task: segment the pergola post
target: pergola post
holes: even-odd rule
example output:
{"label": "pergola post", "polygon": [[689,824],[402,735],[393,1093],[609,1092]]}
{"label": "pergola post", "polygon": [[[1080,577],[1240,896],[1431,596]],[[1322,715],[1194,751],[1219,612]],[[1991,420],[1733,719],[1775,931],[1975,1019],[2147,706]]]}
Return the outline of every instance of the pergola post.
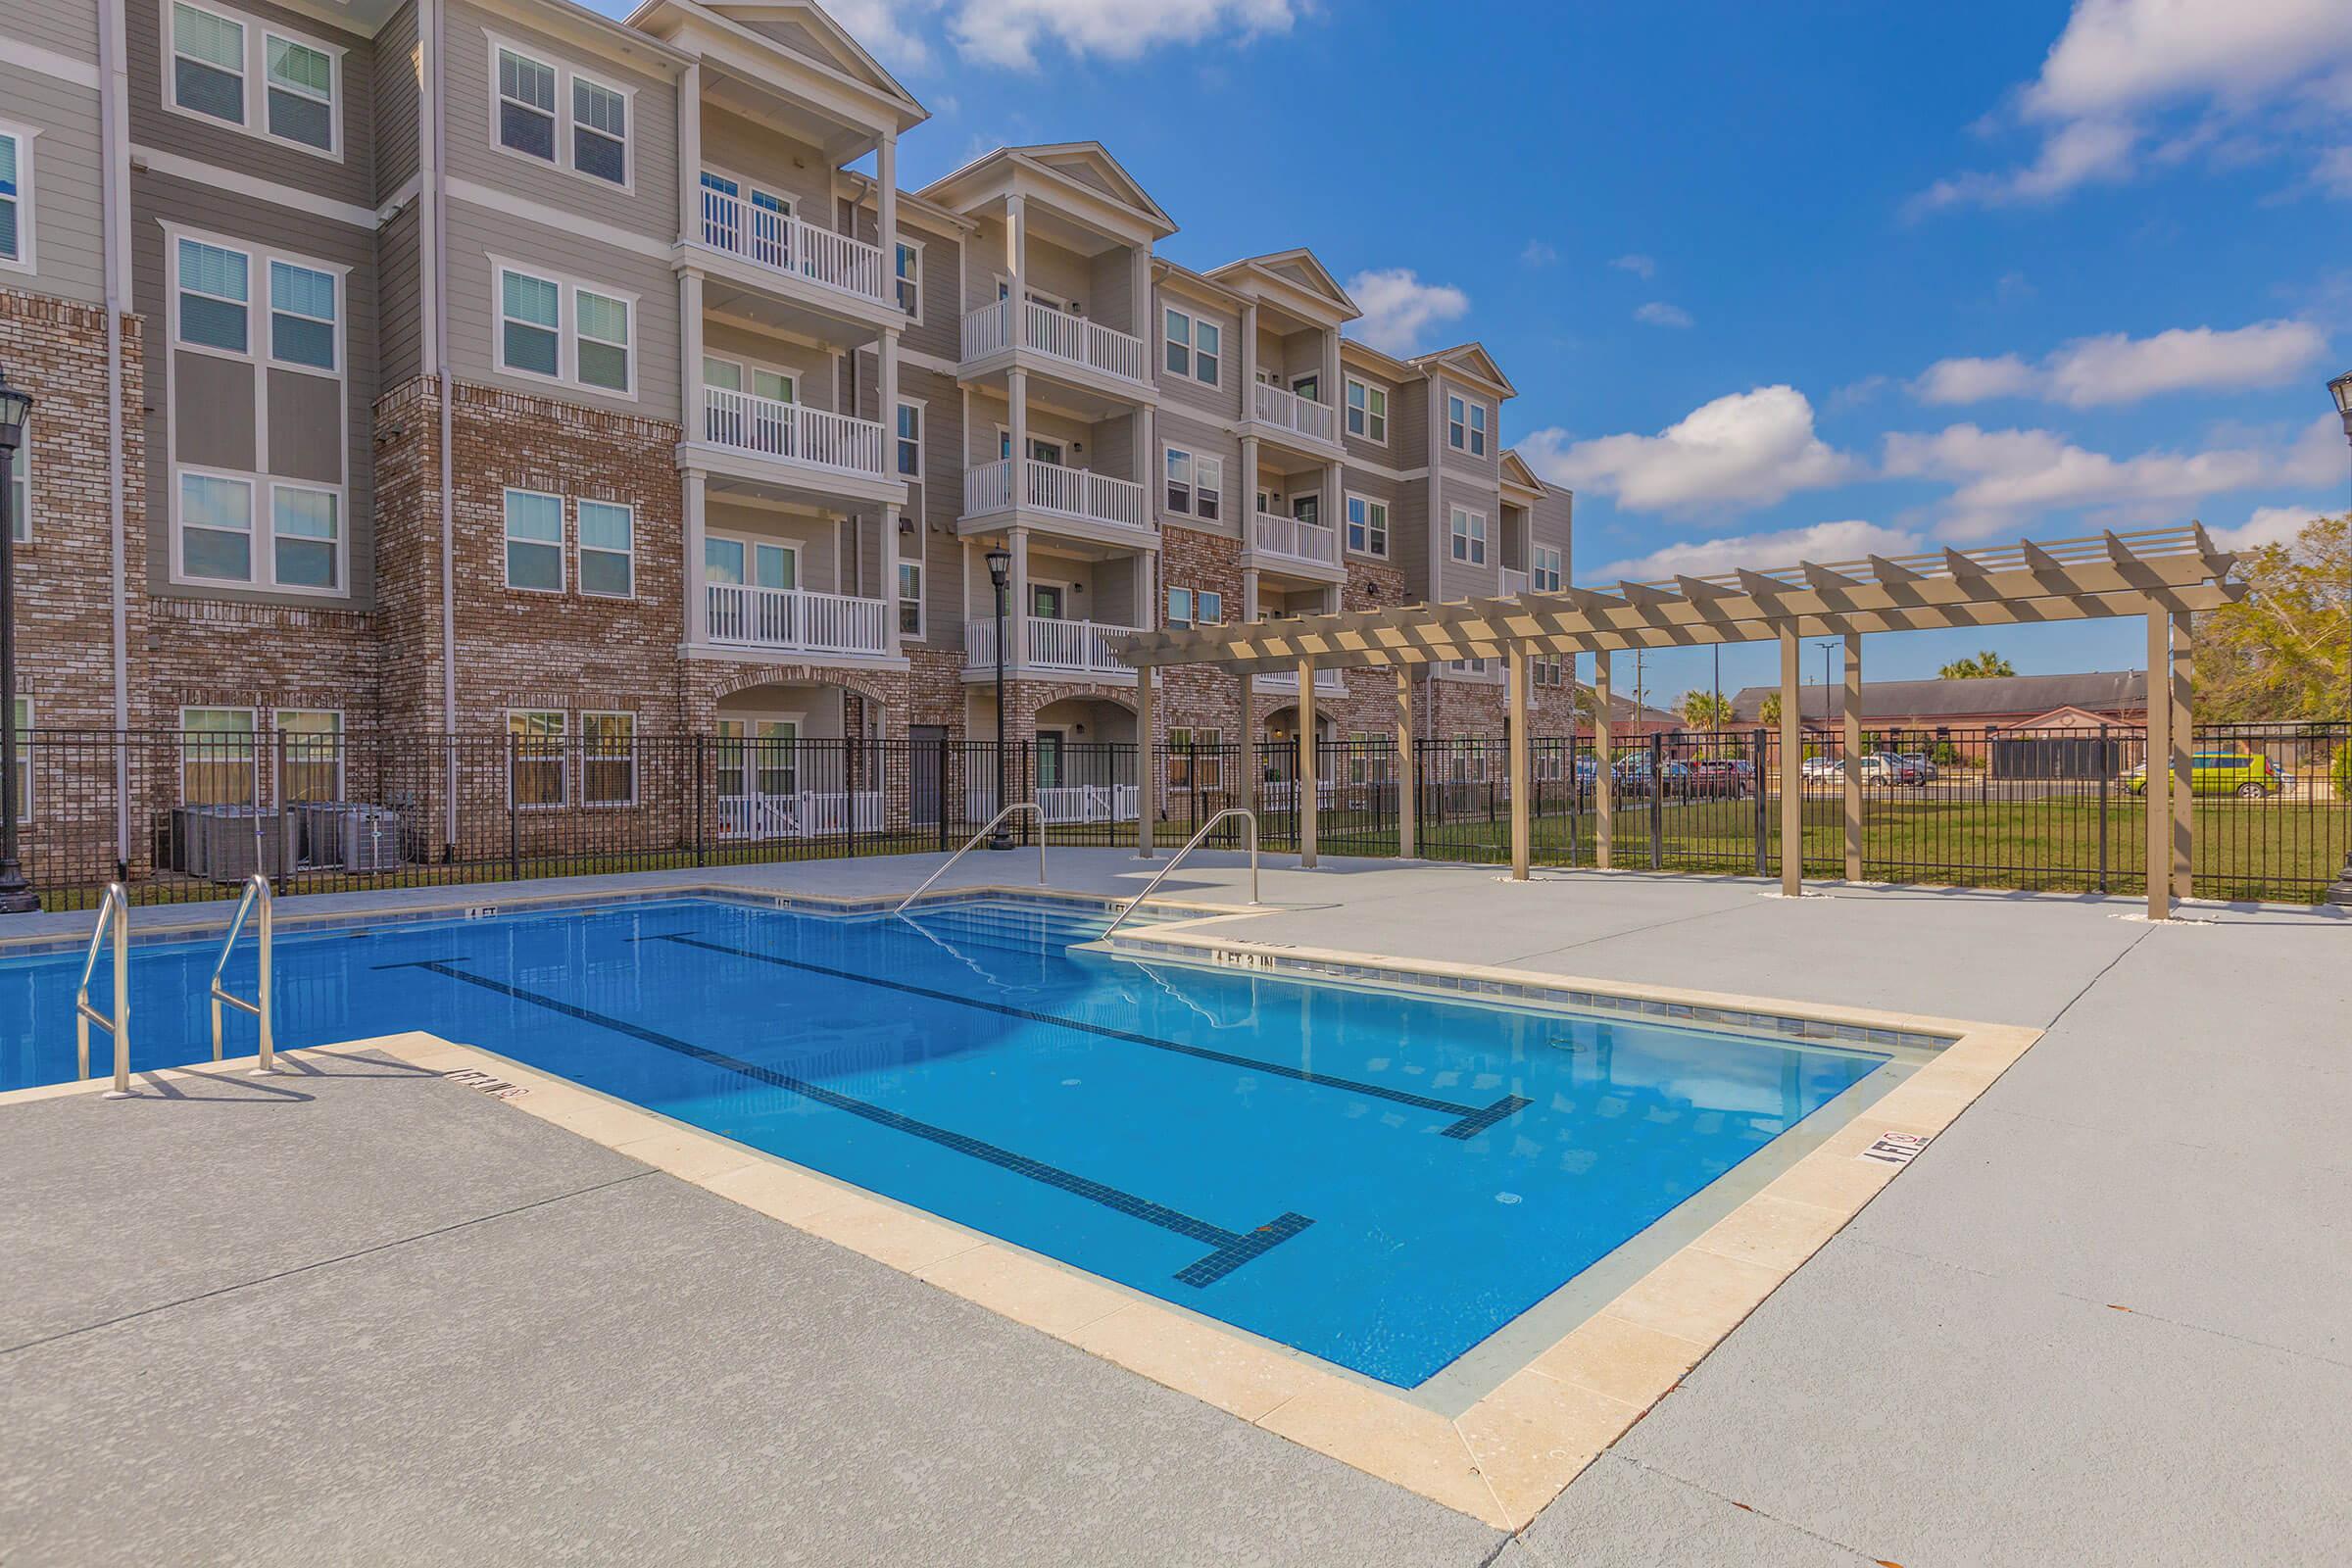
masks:
{"label": "pergola post", "polygon": [[1612,868],[1614,806],[1611,743],[1612,679],[1613,652],[1596,649],[1594,688],[1595,705],[1594,745],[1595,865],[1602,871]]}
{"label": "pergola post", "polygon": [[1298,664],[1298,760],[1296,787],[1299,793],[1298,819],[1301,868],[1310,869],[1318,865],[1317,843],[1318,792],[1316,778],[1317,761],[1314,670],[1311,661],[1301,660]]}
{"label": "pergola post", "polygon": [[1148,860],[1154,858],[1154,838],[1156,755],[1154,713],[1154,667],[1146,664],[1137,670],[1137,739],[1139,766],[1137,836],[1137,858]]}
{"label": "pergola post", "polygon": [[2193,845],[2193,776],[2194,737],[2191,705],[2193,659],[2192,616],[2186,612],[2173,613],[2169,693],[2171,707],[2173,797],[2170,868],[2174,897],[2182,901],[2192,896]]}
{"label": "pergola post", "polygon": [[[1241,778],[1237,804],[1253,812],[1257,805],[1256,771],[1254,763],[1253,710],[1253,675],[1245,669],[1237,677],[1239,711],[1237,735]],[[1197,777],[1193,783],[1197,793],[1200,787]]]}
{"label": "pergola post", "polygon": [[1399,858],[1417,858],[1417,780],[1415,768],[1412,684],[1413,667],[1400,662],[1396,667],[1396,732]]}
{"label": "pergola post", "polygon": [[1803,785],[1798,633],[1793,622],[1783,620],[1777,625],[1781,659],[1780,785],[1782,801],[1781,852],[1783,895],[1793,898],[1801,896],[1803,867]]}
{"label": "pergola post", "polygon": [[1524,882],[1530,879],[1530,758],[1528,670],[1528,651],[1524,642],[1513,642],[1507,650],[1507,672],[1510,689],[1508,751],[1508,781],[1510,793],[1511,880]]}
{"label": "pergola post", "polygon": [[2170,661],[2168,615],[2151,606],[2145,616],[2147,641],[2146,736],[2143,800],[2145,819],[2144,854],[2147,917],[2154,922],[2171,918],[2170,848],[2174,744],[2172,734],[2173,707],[2167,689]]}
{"label": "pergola post", "polygon": [[1861,748],[1861,635],[1848,633],[1844,638],[1844,670],[1841,705],[1843,749],[1846,760],[1843,782],[1844,879],[1850,883],[1861,881],[1863,858],[1863,784],[1860,771]]}

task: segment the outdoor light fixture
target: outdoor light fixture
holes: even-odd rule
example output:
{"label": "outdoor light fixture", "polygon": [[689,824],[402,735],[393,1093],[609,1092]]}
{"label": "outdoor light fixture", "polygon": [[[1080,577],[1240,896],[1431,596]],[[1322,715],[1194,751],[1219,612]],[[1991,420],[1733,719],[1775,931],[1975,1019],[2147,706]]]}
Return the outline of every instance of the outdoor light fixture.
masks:
{"label": "outdoor light fixture", "polygon": [[14,465],[34,400],[31,395],[10,385],[0,369],[0,914],[39,912],[39,901],[26,882],[19,862],[19,745],[15,631],[15,567]]}
{"label": "outdoor light fixture", "polygon": [[2347,372],[2329,382],[2329,389],[2345,425],[2348,438],[2352,438],[2352,372]]}
{"label": "outdoor light fixture", "polygon": [[1000,818],[989,842],[993,851],[1010,851],[1013,847],[1012,837],[1001,815],[1006,805],[1006,714],[1004,686],[1006,616],[1006,600],[1011,563],[1010,553],[1001,546],[990,549],[985,558],[994,592],[995,613],[994,665],[996,719],[996,808]]}

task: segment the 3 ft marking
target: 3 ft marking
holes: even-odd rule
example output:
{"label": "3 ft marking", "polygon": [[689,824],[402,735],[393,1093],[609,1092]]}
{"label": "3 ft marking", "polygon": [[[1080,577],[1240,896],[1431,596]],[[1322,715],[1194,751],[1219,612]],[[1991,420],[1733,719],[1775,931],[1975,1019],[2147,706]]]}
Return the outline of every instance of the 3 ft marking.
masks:
{"label": "3 ft marking", "polygon": [[495,1077],[477,1069],[461,1069],[446,1072],[443,1076],[451,1082],[469,1087],[502,1100],[512,1100],[527,1093],[527,1088]]}
{"label": "3 ft marking", "polygon": [[1857,1158],[1870,1159],[1898,1166],[1907,1165],[1931,1142],[1928,1136],[1903,1134],[1890,1131],[1884,1133],[1870,1146],[1858,1153]]}

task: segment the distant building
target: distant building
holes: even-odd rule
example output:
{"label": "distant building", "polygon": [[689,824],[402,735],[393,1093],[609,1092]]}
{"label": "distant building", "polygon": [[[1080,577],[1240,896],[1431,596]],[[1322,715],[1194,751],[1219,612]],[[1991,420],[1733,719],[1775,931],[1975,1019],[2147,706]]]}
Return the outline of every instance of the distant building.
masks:
{"label": "distant building", "polygon": [[[1982,678],[1865,682],[1862,687],[1862,723],[1871,729],[1928,733],[1996,729],[2095,729],[2101,724],[2139,726],[2146,719],[2146,676],[2140,670]],[[1832,730],[1841,721],[1836,706],[1840,689],[1814,684],[1800,688],[1800,722],[1809,730]],[[1740,724],[1759,723],[1766,701],[1777,694],[1776,686],[1751,686],[1737,693],[1733,705]]]}

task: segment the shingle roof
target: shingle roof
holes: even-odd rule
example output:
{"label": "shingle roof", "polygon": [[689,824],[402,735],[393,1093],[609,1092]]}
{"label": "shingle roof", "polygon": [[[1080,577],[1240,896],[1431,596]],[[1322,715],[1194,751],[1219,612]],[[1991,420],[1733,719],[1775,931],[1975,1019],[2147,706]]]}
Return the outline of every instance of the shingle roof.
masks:
{"label": "shingle roof", "polygon": [[[2146,678],[2141,671],[2097,671],[2033,676],[1865,682],[1862,688],[1862,714],[1865,719],[1902,717],[1968,719],[1981,716],[2042,712],[2071,705],[2096,712],[2138,710],[2145,706]],[[1830,703],[1837,690],[1815,683],[1800,688],[1800,716],[1806,720],[1826,720],[1834,710]],[[1777,686],[1753,686],[1741,689],[1734,698],[1735,713],[1743,721],[1755,721],[1766,699],[1778,692]]]}

